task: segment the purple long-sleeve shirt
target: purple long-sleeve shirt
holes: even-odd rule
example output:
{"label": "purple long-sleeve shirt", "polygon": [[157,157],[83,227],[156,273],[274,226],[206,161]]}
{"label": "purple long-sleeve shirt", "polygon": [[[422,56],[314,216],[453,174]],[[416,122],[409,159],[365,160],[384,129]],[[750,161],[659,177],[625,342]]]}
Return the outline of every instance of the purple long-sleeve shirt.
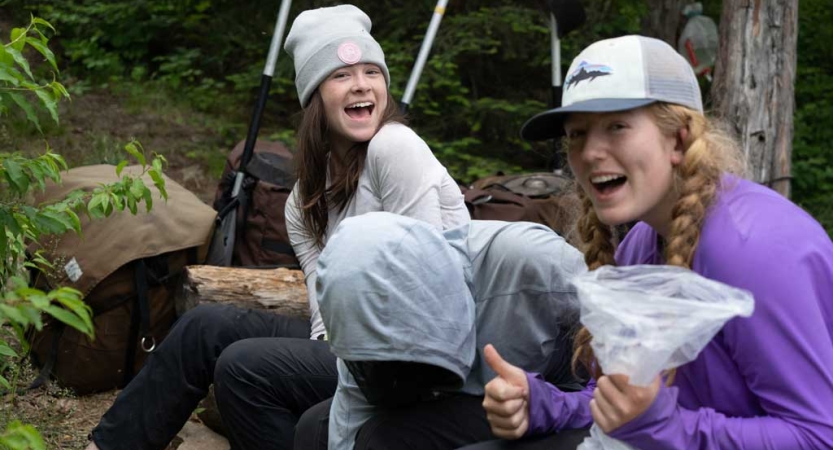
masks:
{"label": "purple long-sleeve shirt", "polygon": [[[694,361],[678,368],[673,387],[661,389],[655,401],[642,415],[612,432],[611,436],[642,449],[833,449],[833,244],[819,224],[804,211],[771,190],[748,181],[728,178],[706,219],[692,269],[706,277],[751,291],[756,299],[752,317],[731,319]],[[563,393],[530,373],[530,435],[589,425],[592,420],[588,409],[593,386],[579,393]],[[664,263],[655,231],[642,222],[629,233],[617,252],[617,264],[624,265]]]}

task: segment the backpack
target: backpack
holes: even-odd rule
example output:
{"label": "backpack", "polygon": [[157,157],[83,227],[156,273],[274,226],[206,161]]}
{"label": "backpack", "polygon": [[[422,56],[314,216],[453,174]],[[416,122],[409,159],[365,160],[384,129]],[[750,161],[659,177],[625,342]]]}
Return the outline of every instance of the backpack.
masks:
{"label": "backpack", "polygon": [[475,181],[469,188],[461,187],[471,218],[477,220],[525,221],[545,224],[574,245],[578,242],[575,225],[580,209],[580,203],[574,191],[573,182],[569,177],[552,173],[530,173],[517,175],[498,175],[486,177]]}
{"label": "backpack", "polygon": [[[79,290],[92,311],[95,338],[91,340],[76,330],[50,317],[45,317],[42,331],[28,330],[32,361],[42,371],[31,387],[37,387],[51,376],[61,385],[83,394],[124,387],[141,367],[146,357],[163,339],[176,318],[174,298],[179,288],[180,273],[185,265],[198,263],[204,259],[216,212],[190,192],[165,176],[168,202],[161,200],[147,175],[144,180],[151,190],[155,201],[149,213],[142,206],[135,217],[128,211],[116,212],[107,218],[92,219],[80,214],[82,236],[71,233],[47,237],[39,243],[44,257],[55,267],[44,271],[33,270],[32,285],[42,290],[69,287]],[[58,201],[75,189],[90,190],[102,183],[117,182],[114,165],[97,165],[73,169],[64,174],[60,185],[48,184],[46,190],[35,197],[35,204]],[[140,173],[138,167],[126,167],[125,172]]]}
{"label": "backpack", "polygon": [[[242,187],[244,202],[238,206],[235,245],[233,251],[232,266],[269,266],[300,267],[289,240],[285,220],[284,208],[295,182],[292,161],[293,155],[283,144],[258,139],[255,144],[253,156],[246,168],[249,176]],[[222,177],[215,194],[214,208],[223,217],[231,202],[231,193],[246,141],[241,141],[234,148],[227,159]]]}

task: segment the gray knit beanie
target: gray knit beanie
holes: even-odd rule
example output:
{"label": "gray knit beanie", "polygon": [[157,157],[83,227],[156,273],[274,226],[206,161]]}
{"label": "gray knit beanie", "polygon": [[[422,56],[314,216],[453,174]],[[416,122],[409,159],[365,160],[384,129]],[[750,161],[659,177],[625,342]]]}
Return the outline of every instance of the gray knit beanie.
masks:
{"label": "gray knit beanie", "polygon": [[338,6],[307,10],[298,15],[294,21],[286,39],[285,48],[294,61],[296,74],[295,82],[301,106],[306,107],[314,91],[325,78],[338,68],[359,63],[372,63],[380,67],[389,86],[390,78],[381,47],[369,33],[372,25],[368,16],[358,8],[352,5],[340,5]]}

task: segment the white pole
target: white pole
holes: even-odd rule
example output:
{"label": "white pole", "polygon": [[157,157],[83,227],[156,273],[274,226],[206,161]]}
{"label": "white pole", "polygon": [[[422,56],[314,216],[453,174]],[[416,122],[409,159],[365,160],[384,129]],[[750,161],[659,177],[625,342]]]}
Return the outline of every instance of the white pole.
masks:
{"label": "white pole", "polygon": [[448,0],[439,0],[436,6],[431,20],[414,67],[404,93],[402,100],[403,107],[407,108],[411,101],[432,45],[437,31],[445,11]]}
{"label": "white pole", "polygon": [[283,0],[278,14],[278,18],[272,38],[266,63],[263,74],[272,77],[275,69],[288,17],[291,4],[291,0]]}
{"label": "white pole", "polygon": [[560,63],[561,56],[560,53],[560,41],[558,35],[558,31],[557,22],[554,14],[550,13],[550,20],[551,43],[552,77],[552,86],[557,87],[562,85],[562,77]]}

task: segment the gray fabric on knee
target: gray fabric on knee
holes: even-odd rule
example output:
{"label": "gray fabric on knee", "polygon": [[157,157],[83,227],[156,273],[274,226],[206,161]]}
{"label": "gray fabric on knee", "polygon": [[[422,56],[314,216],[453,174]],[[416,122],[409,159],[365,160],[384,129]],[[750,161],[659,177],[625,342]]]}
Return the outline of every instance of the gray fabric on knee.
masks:
{"label": "gray fabric on knee", "polygon": [[350,361],[403,361],[427,364],[440,367],[458,375],[461,383],[467,377],[474,355],[474,303],[465,280],[462,256],[448,244],[441,233],[428,223],[393,214],[376,212],[345,219],[334,232],[318,260],[316,287],[323,319],[328,331],[332,351],[340,358]]}

